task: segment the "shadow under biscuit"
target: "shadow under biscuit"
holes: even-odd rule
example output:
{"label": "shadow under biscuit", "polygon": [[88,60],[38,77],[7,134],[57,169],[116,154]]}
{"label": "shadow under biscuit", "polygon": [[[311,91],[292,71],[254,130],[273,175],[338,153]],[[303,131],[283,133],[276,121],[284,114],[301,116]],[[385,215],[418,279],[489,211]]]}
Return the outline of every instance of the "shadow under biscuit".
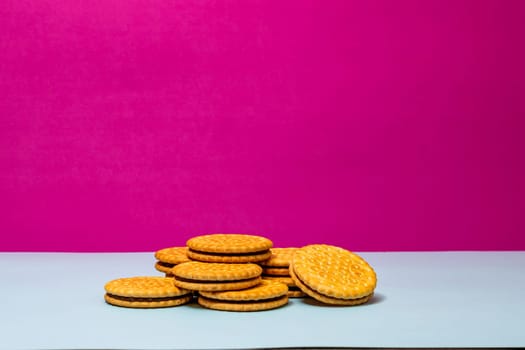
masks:
{"label": "shadow under biscuit", "polygon": [[386,300],[386,296],[384,294],[378,293],[374,293],[374,294],[370,299],[368,302],[361,304],[352,306],[342,305],[336,305],[323,303],[314,299],[310,297],[306,297],[298,301],[309,305],[315,306],[326,307],[345,308],[352,307],[350,308],[361,307],[365,307],[368,305],[377,304],[382,302]]}
{"label": "shadow under biscuit", "polygon": [[364,306],[373,304],[377,304],[383,302],[385,299],[386,301],[386,296],[383,294],[374,292],[374,294],[370,300],[367,303],[363,304]]}

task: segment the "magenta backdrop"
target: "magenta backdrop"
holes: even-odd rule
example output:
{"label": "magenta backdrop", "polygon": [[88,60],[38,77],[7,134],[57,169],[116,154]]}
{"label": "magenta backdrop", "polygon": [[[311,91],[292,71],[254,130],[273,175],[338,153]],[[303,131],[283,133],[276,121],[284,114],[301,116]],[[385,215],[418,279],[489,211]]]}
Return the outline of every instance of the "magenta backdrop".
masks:
{"label": "magenta backdrop", "polygon": [[192,235],[215,232],[242,232],[266,235],[279,246],[324,242],[359,250],[458,250],[525,249],[525,153],[525,1],[254,1],[38,0],[34,1],[4,0],[0,9],[0,251],[146,251],[183,243]]}

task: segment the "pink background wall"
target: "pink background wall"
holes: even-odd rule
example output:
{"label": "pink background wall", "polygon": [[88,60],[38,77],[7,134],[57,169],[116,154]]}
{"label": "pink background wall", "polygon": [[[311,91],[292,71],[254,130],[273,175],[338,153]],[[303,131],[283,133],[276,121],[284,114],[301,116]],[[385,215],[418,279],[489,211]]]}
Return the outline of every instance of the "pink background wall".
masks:
{"label": "pink background wall", "polygon": [[192,235],[213,232],[243,232],[264,234],[280,246],[324,242],[359,250],[525,249],[525,156],[525,1],[516,1],[234,1],[147,1],[143,0],[47,1],[4,0],[0,9],[0,251],[145,251],[183,243]]}

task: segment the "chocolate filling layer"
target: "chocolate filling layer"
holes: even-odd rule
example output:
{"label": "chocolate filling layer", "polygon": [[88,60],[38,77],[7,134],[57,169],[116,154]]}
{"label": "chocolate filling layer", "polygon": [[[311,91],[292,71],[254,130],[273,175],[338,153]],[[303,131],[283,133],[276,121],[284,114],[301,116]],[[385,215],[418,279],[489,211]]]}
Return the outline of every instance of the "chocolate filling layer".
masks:
{"label": "chocolate filling layer", "polygon": [[186,294],[178,296],[166,297],[158,297],[153,298],[145,297],[125,297],[108,293],[107,294],[108,296],[114,299],[131,302],[152,302],[165,301],[176,300],[185,297],[189,296],[191,294]]}
{"label": "chocolate filling layer", "polygon": [[268,250],[246,253],[223,253],[205,252],[192,249],[188,249],[191,251],[195,253],[208,255],[219,256],[249,256],[260,255],[268,253]]}
{"label": "chocolate filling layer", "polygon": [[161,261],[156,262],[161,266],[168,268],[171,268],[175,266],[175,264],[166,263]]}

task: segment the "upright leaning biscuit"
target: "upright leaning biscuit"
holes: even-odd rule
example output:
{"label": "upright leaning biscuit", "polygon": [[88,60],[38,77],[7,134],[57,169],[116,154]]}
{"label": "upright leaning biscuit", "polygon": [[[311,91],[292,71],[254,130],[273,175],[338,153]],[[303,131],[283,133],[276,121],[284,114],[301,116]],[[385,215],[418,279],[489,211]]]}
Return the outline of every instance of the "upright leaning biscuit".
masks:
{"label": "upright leaning biscuit", "polygon": [[192,300],[192,296],[191,291],[174,286],[171,278],[148,276],[136,277],[122,278],[110,281],[105,286],[106,293],[104,297],[107,303],[118,306],[134,308],[155,308],[176,306],[184,304]]}
{"label": "upright leaning biscuit", "polygon": [[198,300],[199,304],[207,308],[225,311],[257,311],[273,309],[287,304],[288,300],[287,294],[288,290],[287,286],[281,283],[268,281],[263,281],[261,283],[251,288],[237,291],[215,292],[207,292],[201,291]]}
{"label": "upright leaning biscuit", "polygon": [[357,255],[342,248],[328,245],[310,245],[299,249],[294,254],[290,267],[290,274],[295,283],[303,292],[316,299],[327,304],[346,305],[357,305],[367,302],[373,294],[377,282],[375,273],[371,266],[363,259]]}
{"label": "upright leaning biscuit", "polygon": [[262,270],[260,266],[251,263],[241,264],[207,263],[194,261],[180,264],[176,266],[171,270],[174,277],[173,282],[178,287],[196,291],[221,291],[245,289],[256,285],[260,283]]}
{"label": "upright leaning biscuit", "polygon": [[269,239],[260,236],[241,234],[211,234],[199,236],[192,238],[187,241],[188,251],[188,258],[195,260],[205,262],[230,263],[243,263],[258,262],[266,260],[271,256],[270,248],[274,245]]}

